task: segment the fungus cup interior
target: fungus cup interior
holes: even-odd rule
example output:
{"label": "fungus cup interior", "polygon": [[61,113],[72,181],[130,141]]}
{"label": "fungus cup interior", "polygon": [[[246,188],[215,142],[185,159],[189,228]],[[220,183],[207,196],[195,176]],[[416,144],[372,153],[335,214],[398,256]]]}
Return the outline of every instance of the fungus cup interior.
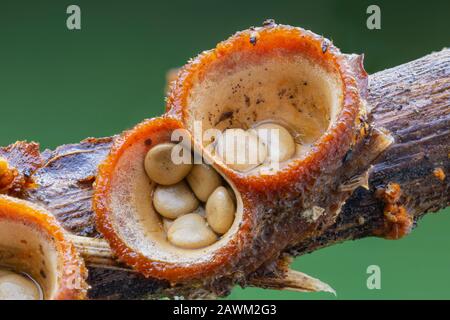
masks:
{"label": "fungus cup interior", "polygon": [[[146,121],[123,135],[116,143],[106,162],[100,166],[96,189],[94,205],[97,215],[97,225],[121,259],[133,266],[146,275],[169,280],[181,280],[199,276],[192,270],[187,270],[191,266],[199,266],[215,261],[219,251],[225,247],[237,232],[242,216],[242,201],[236,191],[236,213],[234,221],[230,229],[213,244],[199,249],[187,249],[178,247],[169,242],[162,221],[162,217],[155,209],[152,202],[153,193],[157,184],[149,178],[145,171],[144,160],[149,150],[162,143],[170,142],[173,130],[180,128],[181,122],[171,119],[157,118]],[[180,273],[171,273],[175,267]],[[199,268],[198,272],[206,271]]]}
{"label": "fungus cup interior", "polygon": [[[247,129],[264,122],[275,122],[289,130],[298,146],[292,159],[304,157],[312,145],[317,142],[336,120],[341,110],[343,95],[343,87],[339,72],[331,61],[318,61],[323,54],[320,50],[319,41],[303,36],[295,31],[277,35],[268,31],[261,32],[255,46],[248,43],[248,34],[244,33],[236,35],[215,50],[215,54],[208,52],[199,58],[200,70],[190,71],[190,88],[184,105],[186,123],[189,130],[194,131],[194,121],[200,121],[204,131],[212,128],[222,131],[231,128]],[[196,142],[206,146],[212,142],[204,137],[201,142],[197,137]],[[307,42],[318,42],[311,45]],[[221,161],[215,157],[215,161]]]}
{"label": "fungus cup interior", "polygon": [[[41,299],[47,300],[68,298],[73,299],[83,298],[86,287],[80,271],[84,271],[84,267],[74,261],[69,261],[77,263],[68,268],[67,262],[72,258],[76,259],[79,256],[73,257],[73,248],[60,243],[62,232],[52,217],[41,208],[35,207],[27,202],[2,196],[0,196],[0,269],[25,275],[30,278],[38,285],[41,292]],[[67,287],[65,280],[69,276],[74,276],[69,282],[74,285],[73,290]]]}

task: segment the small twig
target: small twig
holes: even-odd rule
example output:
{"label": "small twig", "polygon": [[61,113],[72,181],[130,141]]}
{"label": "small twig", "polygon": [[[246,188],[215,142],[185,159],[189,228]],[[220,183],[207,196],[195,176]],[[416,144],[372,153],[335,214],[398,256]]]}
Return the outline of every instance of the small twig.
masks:
{"label": "small twig", "polygon": [[325,283],[319,280],[301,272],[289,269],[283,276],[283,278],[276,277],[252,278],[250,281],[252,285],[259,287],[281,290],[284,290],[298,292],[328,292],[336,295],[335,291],[332,287]]}

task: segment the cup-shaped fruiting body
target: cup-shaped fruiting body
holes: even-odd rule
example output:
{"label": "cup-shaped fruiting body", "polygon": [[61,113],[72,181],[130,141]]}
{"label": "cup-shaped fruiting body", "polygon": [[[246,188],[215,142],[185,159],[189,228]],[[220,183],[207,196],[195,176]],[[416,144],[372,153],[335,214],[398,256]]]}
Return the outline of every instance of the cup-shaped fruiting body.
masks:
{"label": "cup-shaped fruiting body", "polygon": [[[104,235],[119,258],[145,275],[168,280],[174,283],[195,280],[205,282],[219,279],[237,281],[264,265],[274,261],[290,246],[297,244],[308,235],[320,234],[324,228],[333,223],[349,193],[339,188],[345,177],[359,174],[368,168],[343,166],[346,154],[357,147],[366,133],[366,128],[363,96],[366,74],[327,40],[301,28],[269,24],[261,28],[253,28],[239,33],[189,62],[182,70],[173,85],[168,100],[168,112],[164,117],[145,121],[117,139],[107,160],[99,167],[94,200],[98,228]],[[218,181],[202,184],[200,180],[211,175],[194,171],[196,165],[182,175],[201,205],[193,212],[170,216],[156,210],[154,194],[158,184],[146,170],[146,158],[157,145],[172,143],[171,134],[178,129],[184,130],[195,154],[199,154],[221,177],[222,183],[211,191]]]}
{"label": "cup-shaped fruiting body", "polygon": [[85,281],[87,273],[84,263],[53,216],[43,209],[25,201],[5,196],[0,196],[0,299],[20,299],[35,300],[39,299],[52,300],[60,300],[85,299],[88,286]]}
{"label": "cup-shaped fruiting body", "polygon": [[[354,141],[362,105],[358,82],[366,74],[355,74],[353,67],[347,56],[343,54],[326,39],[303,29],[269,23],[261,28],[254,28],[240,32],[220,44],[214,49],[203,53],[191,61],[182,69],[169,94],[167,108],[170,114],[182,120],[188,131],[193,132],[201,127],[202,133],[212,129],[222,133],[219,137],[201,134],[193,136],[197,146],[212,157],[217,164],[234,175],[259,177],[260,182],[274,179],[262,177],[260,169],[270,169],[271,173],[292,181],[299,181],[299,174],[293,174],[293,167],[307,168],[310,164],[337,159],[347,152]],[[250,163],[238,163],[228,160],[233,153],[244,154],[250,144],[265,144],[257,149],[256,161]],[[234,147],[223,145],[223,140],[233,133],[238,141]],[[259,140],[244,144],[245,138],[255,128]],[[209,148],[210,143],[217,148]]]}
{"label": "cup-shaped fruiting body", "polygon": [[[184,66],[173,83],[167,99],[167,112],[169,116],[180,119],[187,130],[193,134],[195,148],[202,151],[204,157],[214,163],[216,169],[239,190],[245,206],[251,216],[249,225],[242,227],[241,260],[231,264],[235,273],[247,273],[277,258],[284,249],[300,242],[308,235],[319,234],[335,221],[341,207],[349,194],[338,188],[347,175],[359,175],[368,168],[352,167],[344,173],[342,169],[347,154],[359,145],[368,132],[364,98],[366,93],[367,75],[361,65],[362,57],[343,55],[330,41],[307,30],[268,22],[262,27],[245,30],[218,44],[216,48],[204,52]],[[255,131],[258,138],[255,144],[264,146],[253,152],[253,162],[237,164],[227,160],[230,153],[245,153],[246,149],[238,144],[234,147],[219,148],[231,132],[238,133],[236,140]],[[261,162],[259,152],[267,154]]]}
{"label": "cup-shaped fruiting body", "polygon": [[[185,131],[180,121],[164,117],[147,120],[128,131],[118,138],[105,162],[100,166],[95,188],[94,205],[98,228],[109,242],[119,259],[147,276],[168,280],[175,283],[203,278],[205,273],[209,275],[221,269],[228,257],[237,255],[240,232],[240,224],[243,220],[243,207],[241,197],[228,194],[236,192],[215,169],[200,158],[200,162],[193,164],[190,171],[183,174],[185,178],[173,184],[162,185],[152,179],[153,175],[148,173],[147,166],[159,166],[153,161],[147,161],[153,149],[171,144],[189,151],[193,155],[194,151],[173,141],[172,133],[178,130]],[[219,210],[221,204],[228,208],[232,207],[233,212],[227,212],[224,223],[218,232],[208,223],[205,207],[218,188],[224,189],[232,204],[216,199],[215,203]],[[186,159],[191,162],[194,158],[189,154]],[[220,213],[215,221],[219,225]],[[172,163],[165,164],[172,167]]]}

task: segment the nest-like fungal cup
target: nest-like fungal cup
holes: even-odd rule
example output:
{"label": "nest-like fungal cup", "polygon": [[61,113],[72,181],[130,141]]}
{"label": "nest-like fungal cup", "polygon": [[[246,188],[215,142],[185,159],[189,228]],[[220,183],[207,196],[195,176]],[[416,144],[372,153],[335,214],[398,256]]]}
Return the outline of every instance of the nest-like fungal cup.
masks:
{"label": "nest-like fungal cup", "polygon": [[242,200],[237,198],[237,210],[235,221],[227,232],[211,245],[195,249],[189,249],[181,248],[169,242],[160,216],[152,203],[152,197],[157,184],[148,177],[145,171],[144,162],[147,153],[154,147],[171,141],[172,131],[183,128],[182,123],[176,120],[167,118],[156,118],[145,121],[134,128],[126,132],[116,141],[108,158],[100,167],[96,187],[94,206],[97,216],[97,225],[120,259],[146,275],[175,282],[201,277],[205,273],[212,272],[227,260],[228,256],[236,253],[239,223],[242,219]]}
{"label": "nest-like fungal cup", "polygon": [[63,230],[52,215],[43,209],[28,202],[0,195],[0,268],[3,273],[13,272],[33,279],[40,292],[39,299],[52,300],[70,300],[86,298],[88,286],[85,281],[87,273],[83,260],[79,256],[74,247],[66,237]]}
{"label": "nest-like fungal cup", "polygon": [[[284,249],[300,242],[306,235],[319,234],[327,226],[334,222],[342,205],[349,193],[339,191],[343,158],[365,135],[363,92],[366,74],[327,40],[303,29],[269,23],[261,28],[253,28],[240,32],[189,62],[180,72],[169,93],[166,117],[145,121],[119,138],[106,162],[101,167],[98,177],[94,204],[99,229],[109,241],[118,257],[147,276],[165,279],[174,282],[227,278],[238,281],[264,264],[275,260]],[[191,250],[177,248],[168,243],[151,202],[153,183],[145,174],[143,163],[146,154],[151,147],[169,141],[173,129],[186,129],[196,151],[209,161],[231,187],[236,198],[236,210],[234,224],[217,242],[204,248]],[[270,174],[259,169],[272,166],[265,160],[253,167],[237,167],[228,164],[214,146],[220,143],[206,138],[202,133],[209,129],[225,132],[230,129],[249,130],[268,123],[284,127],[297,146]],[[194,133],[199,123],[203,132]]]}
{"label": "nest-like fungal cup", "polygon": [[[231,128],[252,128],[257,124],[270,121],[281,124],[291,131],[296,140],[304,149],[282,164],[278,177],[283,177],[282,183],[286,185],[286,180],[299,181],[299,176],[294,168],[303,167],[305,172],[312,164],[320,168],[321,161],[329,163],[345,153],[352,143],[362,106],[358,84],[359,74],[355,74],[353,67],[348,60],[348,56],[343,54],[326,39],[300,28],[273,24],[260,28],[254,28],[240,32],[220,44],[214,49],[203,53],[186,65],[180,72],[170,91],[167,105],[168,113],[182,120],[188,130],[194,133],[194,125],[201,123],[203,131],[212,128],[222,131]],[[275,179],[252,171],[236,174],[217,156],[213,158],[223,170],[245,179],[250,175],[262,182],[270,180],[270,186]],[[208,154],[207,146],[211,142],[201,135],[195,135],[197,147]]]}

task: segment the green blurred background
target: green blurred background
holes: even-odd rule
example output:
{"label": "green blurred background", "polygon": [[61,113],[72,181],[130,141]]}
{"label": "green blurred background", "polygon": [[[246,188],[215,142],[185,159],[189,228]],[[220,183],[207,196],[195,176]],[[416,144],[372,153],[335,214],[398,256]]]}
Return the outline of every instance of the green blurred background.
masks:
{"label": "green blurred background", "polygon": [[[161,114],[164,108],[165,73],[168,69],[181,65],[201,51],[210,48],[236,31],[254,25],[260,25],[265,18],[273,18],[280,23],[301,26],[330,38],[344,52],[366,53],[366,70],[371,73],[415,59],[449,45],[450,39],[450,1],[326,1],[322,0],[266,1],[137,1],[43,1],[1,0],[0,9],[0,145],[6,145],[17,140],[32,140],[40,142],[43,148],[52,148],[63,143],[76,142],[88,136],[100,137],[114,134],[132,126],[143,119]],[[294,268],[320,278],[334,287],[339,295],[293,293],[256,289],[235,289],[230,298],[241,299],[450,299],[450,209],[440,213],[427,216],[410,236],[400,241],[367,239],[334,246],[297,259]],[[82,31],[69,31],[66,27],[66,7],[71,4],[80,5],[82,13]],[[371,31],[366,28],[366,7],[371,4],[379,4],[382,15],[382,29]],[[371,264],[379,265],[382,272],[382,290],[368,290],[366,286],[366,268]]]}

